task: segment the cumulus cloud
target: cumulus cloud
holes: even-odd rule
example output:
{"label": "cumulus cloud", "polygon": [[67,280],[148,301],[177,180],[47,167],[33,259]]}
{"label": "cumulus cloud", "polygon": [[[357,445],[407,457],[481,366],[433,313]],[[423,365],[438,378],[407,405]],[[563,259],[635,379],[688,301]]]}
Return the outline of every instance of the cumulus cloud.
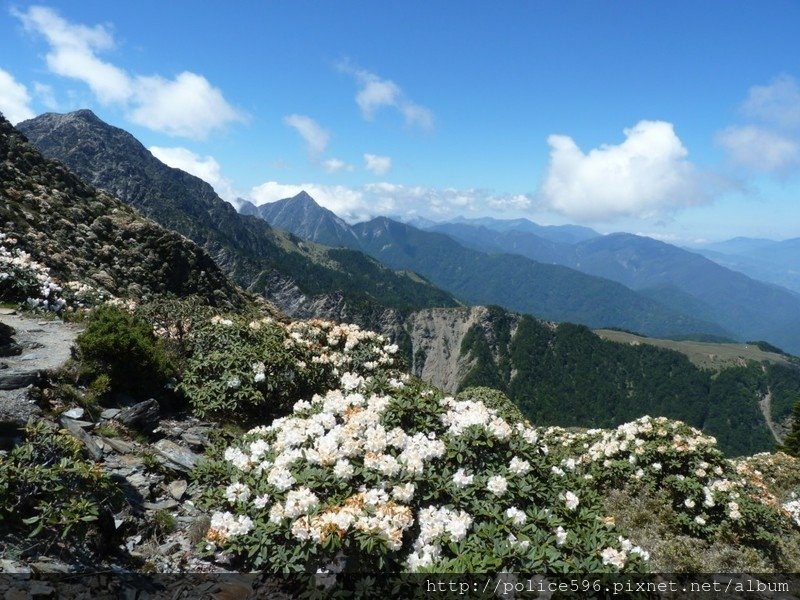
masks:
{"label": "cumulus cloud", "polygon": [[574,219],[583,221],[608,220],[624,216],[646,217],[665,211],[698,203],[708,199],[696,169],[686,159],[688,152],[674,131],[672,124],[661,121],[641,121],[633,127],[624,130],[625,140],[617,145],[604,145],[583,153],[571,137],[553,134],[547,139],[551,149],[549,166],[540,191],[540,198],[546,207]]}
{"label": "cumulus cloud", "polygon": [[48,68],[52,73],[84,82],[102,105],[116,104],[124,107],[128,119],[143,126],[175,136],[203,139],[212,131],[234,121],[242,120],[243,116],[227,102],[219,89],[211,85],[203,76],[184,71],[172,80],[157,75],[149,76],[133,75],[121,68],[100,58],[98,54],[113,49],[115,45],[111,32],[103,25],[89,26],[68,22],[52,9],[40,6],[32,6],[26,11],[13,10],[13,14],[20,20],[27,31],[44,36],[50,48],[45,57]]}
{"label": "cumulus cloud", "polygon": [[431,110],[414,102],[405,95],[400,87],[394,82],[369,71],[355,67],[348,61],[342,61],[337,66],[339,70],[353,77],[359,86],[355,99],[364,120],[373,121],[377,112],[384,107],[396,109],[403,117],[408,126],[417,126],[424,130],[431,130],[434,125],[434,116]]}
{"label": "cumulus cloud", "polygon": [[137,106],[130,112],[129,117],[133,122],[157,131],[161,131],[170,135],[191,138],[205,138],[210,130],[241,118],[236,110],[227,103],[221,91],[213,86],[202,76],[189,72],[182,72],[173,80],[168,80],[159,76],[137,77],[135,99]]}
{"label": "cumulus cloud", "polygon": [[781,75],[765,86],[751,86],[747,97],[742,106],[742,110],[747,116],[771,123],[781,127],[792,128],[800,128],[800,86],[795,78],[788,75]]}
{"label": "cumulus cloud", "polygon": [[238,196],[231,181],[222,175],[219,163],[211,156],[203,157],[183,147],[166,147],[152,146],[148,148],[155,157],[168,166],[179,169],[196,176],[210,184],[221,198],[235,204]]}
{"label": "cumulus cloud", "polygon": [[325,171],[330,174],[335,173],[341,171],[347,171],[349,172],[354,170],[354,167],[342,160],[335,158],[330,158],[323,161],[322,166]]}
{"label": "cumulus cloud", "polygon": [[366,169],[376,175],[381,176],[386,174],[392,168],[392,159],[387,156],[382,156],[366,153],[364,155],[365,167]]}
{"label": "cumulus cloud", "polygon": [[26,86],[16,81],[12,75],[3,69],[0,69],[0,111],[11,123],[15,125],[20,122],[34,117],[35,115],[30,106],[31,99]]}
{"label": "cumulus cloud", "polygon": [[130,78],[125,71],[97,57],[96,52],[112,50],[115,45],[113,37],[106,27],[99,25],[92,27],[67,22],[52,9],[40,6],[32,6],[25,12],[13,11],[14,15],[20,19],[26,30],[43,35],[51,47],[45,58],[49,70],[58,75],[80,80],[87,84],[101,103],[126,102],[134,92]]}
{"label": "cumulus cloud", "polygon": [[796,141],[759,126],[748,125],[746,126],[732,126],[718,133],[716,137],[717,142],[726,150],[732,162],[738,166],[753,170],[771,172],[780,172],[800,165],[800,144]]}
{"label": "cumulus cloud", "polygon": [[313,157],[317,156],[323,152],[326,148],[330,139],[330,135],[328,131],[324,129],[315,121],[311,118],[307,116],[295,114],[284,117],[284,123],[289,126],[295,129],[305,142],[309,153]]}

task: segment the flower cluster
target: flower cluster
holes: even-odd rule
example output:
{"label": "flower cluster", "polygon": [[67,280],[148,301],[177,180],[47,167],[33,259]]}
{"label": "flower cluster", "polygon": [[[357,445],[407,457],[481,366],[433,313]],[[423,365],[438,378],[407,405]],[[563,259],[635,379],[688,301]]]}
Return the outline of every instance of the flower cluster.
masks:
{"label": "flower cluster", "polygon": [[[448,397],[416,381],[379,379],[364,365],[361,371],[341,370],[333,388],[295,403],[291,414],[250,430],[240,442],[226,449],[211,473],[227,472],[227,481],[213,480],[218,487],[208,500],[215,509],[214,523],[226,523],[226,527],[212,527],[206,537],[209,553],[220,547],[238,557],[248,567],[313,572],[342,557],[347,569],[434,570],[495,569],[496,540],[505,541],[500,559],[505,569],[522,570],[533,565],[539,549],[550,547],[548,567],[564,570],[610,570],[618,566],[603,562],[602,551],[609,547],[625,555],[624,569],[641,568],[643,557],[627,550],[609,525],[598,530],[600,504],[597,494],[586,488],[573,467],[556,477],[551,460],[537,430],[524,421],[515,421],[510,405],[489,405],[478,397]],[[355,352],[360,343],[379,341],[377,337],[341,327],[319,347],[319,326],[313,336],[295,325],[299,336],[288,336],[292,344],[309,344],[312,365],[317,352],[331,352],[330,340]],[[252,529],[230,527],[230,514],[252,520]],[[253,543],[261,548],[294,545],[297,550],[256,552]],[[389,356],[393,350],[380,341],[380,348]]]}
{"label": "flower cluster", "polygon": [[49,268],[43,264],[32,259],[31,255],[16,246],[18,240],[4,233],[0,233],[0,299],[26,303],[29,308],[47,310],[57,312],[63,309],[67,302],[61,297],[62,287],[51,277]]}
{"label": "flower cluster", "polygon": [[[558,447],[563,457],[560,469],[577,469],[585,479],[599,484],[636,485],[668,492],[677,525],[688,533],[705,538],[713,537],[723,524],[738,535],[742,541],[761,539],[773,535],[767,530],[780,528],[780,505],[760,480],[760,473],[751,469],[748,463],[730,461],[717,449],[714,438],[684,424],[661,417],[653,418],[646,416],[611,430],[590,430],[583,432],[571,432],[558,428],[548,428],[543,437],[553,447]],[[617,565],[616,555],[609,551],[603,559]]]}

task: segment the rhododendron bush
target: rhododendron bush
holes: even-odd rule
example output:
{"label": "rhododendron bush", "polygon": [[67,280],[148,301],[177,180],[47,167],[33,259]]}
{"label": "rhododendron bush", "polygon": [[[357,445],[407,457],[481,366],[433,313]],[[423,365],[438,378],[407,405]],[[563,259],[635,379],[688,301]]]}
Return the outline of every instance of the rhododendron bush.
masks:
{"label": "rhododendron bush", "polygon": [[58,312],[65,308],[69,309],[82,308],[98,304],[113,296],[84,282],[70,281],[62,285],[57,279],[51,276],[50,269],[45,265],[33,259],[31,255],[18,246],[16,237],[0,232],[0,301],[8,301],[24,304],[27,309]]}
{"label": "rhododendron bush", "polygon": [[380,335],[353,325],[340,325],[323,320],[300,321],[285,325],[268,317],[251,321],[239,316],[214,316],[207,323],[198,325],[190,334],[192,353],[181,386],[197,415],[245,419],[261,418],[288,413],[298,398],[310,398],[313,393],[329,389],[338,384],[341,374],[355,371],[386,377],[396,360],[397,346],[389,343]]}
{"label": "rhododendron bush", "polygon": [[574,469],[555,476],[548,448],[531,426],[520,420],[514,408],[491,407],[479,399],[449,397],[410,379],[385,378],[359,370],[340,372],[339,386],[296,403],[291,415],[250,430],[238,444],[228,447],[206,474],[216,482],[207,500],[213,511],[204,549],[232,554],[244,567],[276,571],[315,572],[321,569],[382,572],[519,571],[593,572],[642,569],[646,553],[618,534],[600,512],[599,496]]}

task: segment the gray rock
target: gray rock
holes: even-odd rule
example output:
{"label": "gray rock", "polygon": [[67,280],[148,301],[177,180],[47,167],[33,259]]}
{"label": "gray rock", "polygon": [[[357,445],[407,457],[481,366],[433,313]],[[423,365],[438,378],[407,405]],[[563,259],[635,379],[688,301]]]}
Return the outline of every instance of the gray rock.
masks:
{"label": "gray rock", "polygon": [[166,439],[161,439],[152,446],[160,461],[166,466],[175,470],[188,473],[194,468],[201,458],[200,456],[188,449],[180,446],[174,442]]}
{"label": "gray rock", "polygon": [[60,421],[62,425],[69,433],[82,442],[89,453],[94,460],[100,460],[103,455],[102,451],[93,440],[90,435],[85,432],[74,420],[67,418],[61,418]]}
{"label": "gray rock", "polygon": [[39,580],[33,580],[30,584],[29,591],[28,589],[31,598],[47,598],[52,597],[55,593],[55,589],[48,582]]}
{"label": "gray rock", "polygon": [[100,419],[107,420],[113,419],[121,412],[120,409],[114,408],[109,408],[103,410],[100,415]]}
{"label": "gray rock", "polygon": [[16,309],[11,308],[7,308],[3,307],[5,308],[0,308],[0,315],[16,315],[17,313]]}
{"label": "gray rock", "polygon": [[172,499],[167,499],[162,501],[153,503],[147,502],[143,502],[143,507],[148,510],[163,510],[173,508],[178,505],[178,502]]}
{"label": "gray rock", "polygon": [[182,479],[171,482],[168,486],[168,490],[171,496],[176,500],[180,500],[186,492],[188,485],[186,481]]}
{"label": "gray rock", "polygon": [[67,410],[61,414],[71,419],[77,420],[82,419],[85,413],[85,409],[78,407]]}
{"label": "gray rock", "polygon": [[119,453],[124,454],[128,454],[134,451],[135,447],[131,443],[115,438],[111,438],[101,437],[102,442],[107,446]]}
{"label": "gray rock", "polygon": [[0,390],[0,426],[8,426],[20,428],[25,426],[31,418],[41,418],[42,412],[40,408],[31,400],[27,389],[20,390]]}
{"label": "gray rock", "polygon": [[191,446],[198,447],[203,447],[209,444],[209,440],[203,436],[202,437],[194,433],[186,432],[181,435],[181,439]]}
{"label": "gray rock", "polygon": [[155,399],[151,399],[144,401],[123,409],[119,412],[115,418],[126,426],[145,431],[153,431],[158,424],[160,416],[160,409],[158,403]]}
{"label": "gray rock", "polygon": [[31,571],[30,567],[22,563],[7,559],[0,559],[0,573],[11,573],[15,574],[15,577],[22,579],[25,573],[30,575]]}
{"label": "gray rock", "polygon": [[37,382],[40,377],[40,371],[36,370],[26,370],[8,369],[0,372],[0,390],[12,390],[24,388]]}
{"label": "gray rock", "polygon": [[168,541],[158,547],[157,554],[164,556],[168,556],[181,549],[181,544],[174,540],[172,541]]}

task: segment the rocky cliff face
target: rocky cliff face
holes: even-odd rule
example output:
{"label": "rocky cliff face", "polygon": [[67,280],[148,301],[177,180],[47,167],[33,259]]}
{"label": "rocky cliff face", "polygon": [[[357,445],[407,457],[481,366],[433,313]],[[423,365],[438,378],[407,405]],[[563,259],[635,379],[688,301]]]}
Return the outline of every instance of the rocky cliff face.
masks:
{"label": "rocky cliff face", "polygon": [[[409,316],[405,323],[405,328],[410,339],[413,359],[411,367],[414,374],[431,383],[451,393],[455,393],[475,365],[476,358],[464,345],[465,336],[477,326],[496,356],[500,354],[499,347],[498,332],[493,321],[491,311],[485,306],[476,306],[452,309],[429,309],[415,312]],[[519,316],[509,313],[512,322],[511,337],[515,334]]]}

